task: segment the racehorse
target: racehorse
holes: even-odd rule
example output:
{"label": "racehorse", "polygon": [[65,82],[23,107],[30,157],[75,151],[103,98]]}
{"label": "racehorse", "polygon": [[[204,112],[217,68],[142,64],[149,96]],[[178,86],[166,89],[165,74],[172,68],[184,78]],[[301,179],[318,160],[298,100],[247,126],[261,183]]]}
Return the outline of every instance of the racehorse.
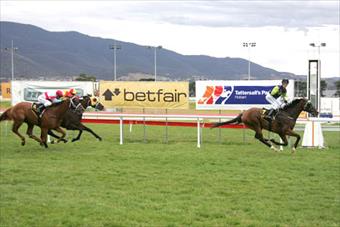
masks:
{"label": "racehorse", "polygon": [[[28,102],[21,102],[10,108],[5,111],[0,117],[0,121],[5,120],[13,120],[14,122],[12,128],[13,133],[14,133],[20,137],[22,145],[25,145],[25,137],[20,134],[18,130],[23,123],[25,122],[28,126],[26,134],[31,138],[39,142],[39,143],[47,148],[47,133],[49,129],[54,129],[62,134],[61,138],[64,138],[66,134],[60,127],[61,120],[62,120],[66,112],[69,108],[76,109],[80,107],[79,98],[77,97],[70,98],[66,98],[61,102],[53,105],[47,108],[41,118],[39,118],[39,114],[34,111],[32,103]],[[40,138],[36,137],[33,133],[33,129],[35,125],[39,126],[41,129],[41,134]]]}
{"label": "racehorse", "polygon": [[218,127],[223,125],[234,124],[238,124],[242,123],[249,128],[255,131],[255,138],[259,140],[266,145],[272,149],[278,151],[276,147],[271,144],[268,139],[264,138],[262,132],[263,129],[271,131],[278,134],[284,143],[279,143],[273,139],[269,140],[273,143],[277,145],[288,146],[287,134],[289,136],[297,137],[292,151],[294,153],[300,140],[300,135],[293,131],[296,121],[298,117],[303,110],[315,116],[319,115],[318,114],[317,110],[313,107],[312,103],[306,99],[302,98],[294,100],[277,113],[275,119],[269,120],[264,119],[264,113],[263,109],[257,108],[252,108],[240,114],[235,118],[231,120],[225,122],[217,123],[213,124],[212,128]]}
{"label": "racehorse", "polygon": [[[79,140],[82,134],[83,130],[90,132],[96,138],[101,141],[103,139],[99,136],[89,128],[82,124],[81,121],[84,110],[89,106],[93,107],[97,110],[103,110],[104,106],[94,98],[91,100],[91,95],[87,95],[82,97],[80,102],[81,104],[81,108],[76,111],[69,109],[64,116],[62,120],[61,127],[65,128],[68,130],[79,130],[78,136],[77,137],[72,139],[72,142]],[[52,130],[49,130],[48,133],[50,135],[57,139],[66,142],[68,141],[54,134]]]}

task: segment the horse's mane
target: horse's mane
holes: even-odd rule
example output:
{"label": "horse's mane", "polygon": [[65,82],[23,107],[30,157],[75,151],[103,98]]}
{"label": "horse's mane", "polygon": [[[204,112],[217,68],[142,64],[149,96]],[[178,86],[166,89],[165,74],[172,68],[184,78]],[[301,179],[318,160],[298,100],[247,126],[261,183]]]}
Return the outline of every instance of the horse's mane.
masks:
{"label": "horse's mane", "polygon": [[86,107],[91,105],[91,101],[89,104],[89,100],[91,100],[91,99],[89,95],[85,95],[81,97],[81,102],[80,102],[83,106],[83,108],[85,104],[86,105],[85,109]]}
{"label": "horse's mane", "polygon": [[62,100],[62,101],[57,103],[53,103],[50,107],[56,107],[60,105],[66,101],[66,99]]}
{"label": "horse's mane", "polygon": [[295,99],[286,105],[283,109],[284,110],[286,110],[290,108],[295,106],[303,100],[305,100],[305,98],[298,98],[296,99]]}

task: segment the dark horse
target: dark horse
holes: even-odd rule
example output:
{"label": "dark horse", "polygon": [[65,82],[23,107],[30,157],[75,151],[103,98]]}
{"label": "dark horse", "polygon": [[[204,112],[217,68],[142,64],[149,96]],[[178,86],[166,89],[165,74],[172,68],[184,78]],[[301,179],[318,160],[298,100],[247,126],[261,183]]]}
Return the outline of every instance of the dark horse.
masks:
{"label": "dark horse", "polygon": [[298,145],[300,139],[300,135],[293,131],[297,119],[301,112],[305,111],[312,114],[313,116],[317,116],[318,114],[317,110],[313,106],[307,99],[302,98],[300,99],[296,99],[291,102],[285,106],[283,110],[279,111],[275,119],[271,121],[264,119],[263,109],[257,108],[252,108],[240,114],[235,118],[229,121],[218,123],[213,124],[212,128],[218,127],[223,125],[232,124],[238,124],[242,123],[249,128],[255,131],[255,138],[260,140],[263,143],[272,149],[277,150],[267,139],[263,137],[262,130],[265,129],[273,132],[278,134],[284,143],[277,142],[273,139],[269,140],[276,145],[288,146],[286,135],[296,137],[296,141],[293,147],[293,153]]}
{"label": "dark horse", "polygon": [[[79,100],[76,96],[72,98],[66,98],[61,102],[48,107],[43,115],[40,119],[38,115],[32,108],[32,103],[28,102],[21,102],[10,108],[5,111],[0,117],[0,121],[5,120],[13,120],[14,122],[12,127],[12,131],[21,138],[21,144],[25,146],[25,137],[20,134],[18,130],[24,122],[28,125],[27,132],[26,132],[29,137],[37,141],[42,145],[44,145],[47,149],[47,134],[48,130],[52,129],[57,131],[62,134],[61,139],[65,137],[66,133],[60,128],[60,124],[66,112],[69,108],[76,109],[80,106]],[[39,126],[41,129],[41,134],[40,138],[36,137],[33,133],[33,129],[35,125]]]}
{"label": "dark horse", "polygon": [[[89,132],[101,142],[102,138],[89,128],[82,124],[81,121],[83,113],[88,106],[90,106],[96,109],[97,110],[103,110],[104,106],[100,103],[98,102],[96,98],[91,99],[91,96],[87,95],[82,97],[80,102],[81,104],[81,109],[77,109],[77,111],[76,111],[69,109],[64,116],[61,123],[61,127],[65,128],[68,130],[79,130],[78,136],[77,137],[72,139],[72,142],[79,140],[84,130]],[[67,140],[61,138],[53,133],[51,129],[50,131],[49,129],[48,134],[60,140],[60,139],[65,142],[67,142]]]}

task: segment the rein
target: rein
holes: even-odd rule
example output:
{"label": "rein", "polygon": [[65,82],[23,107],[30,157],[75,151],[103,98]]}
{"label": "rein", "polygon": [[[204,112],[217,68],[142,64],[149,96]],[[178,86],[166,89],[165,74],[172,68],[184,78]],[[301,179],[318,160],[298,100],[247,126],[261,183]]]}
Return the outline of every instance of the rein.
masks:
{"label": "rein", "polygon": [[[69,108],[73,108],[75,112],[77,111],[82,112],[86,109],[81,105],[80,101],[77,105],[73,102],[74,97],[75,98],[77,97],[75,96],[71,98],[70,101]],[[80,108],[81,108],[81,110],[77,110]]]}
{"label": "rein", "polygon": [[97,107],[99,104],[99,103],[98,101],[95,105],[95,107],[94,107],[96,111],[98,111]]}
{"label": "rein", "polygon": [[309,100],[305,103],[303,110],[306,111],[307,106],[311,103]]}
{"label": "rein", "polygon": [[[291,120],[296,121],[296,120],[298,116],[302,111],[306,111],[306,107],[308,106],[309,101],[307,101],[304,105],[304,107],[300,110],[301,107],[298,106],[302,106],[298,104],[303,101],[305,100],[303,99],[299,99],[301,100],[294,100],[295,103],[292,106],[292,103],[291,103],[287,105],[291,105],[287,108],[283,108],[285,109],[280,113],[284,113],[285,117]],[[295,117],[296,114],[296,119]]]}

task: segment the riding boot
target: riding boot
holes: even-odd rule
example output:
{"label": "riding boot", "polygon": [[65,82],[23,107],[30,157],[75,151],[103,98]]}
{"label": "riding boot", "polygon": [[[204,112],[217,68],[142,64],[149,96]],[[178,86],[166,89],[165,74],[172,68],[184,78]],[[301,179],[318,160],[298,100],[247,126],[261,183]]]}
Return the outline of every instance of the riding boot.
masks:
{"label": "riding boot", "polygon": [[267,120],[272,120],[272,116],[275,110],[276,109],[270,109],[268,113],[264,118]]}
{"label": "riding boot", "polygon": [[40,105],[37,109],[38,114],[39,112],[39,117],[41,117],[43,112],[45,108],[45,106],[44,105]]}
{"label": "riding boot", "polygon": [[275,120],[276,117],[280,111],[281,110],[283,109],[280,108],[276,110],[274,110],[273,117],[271,117]]}

